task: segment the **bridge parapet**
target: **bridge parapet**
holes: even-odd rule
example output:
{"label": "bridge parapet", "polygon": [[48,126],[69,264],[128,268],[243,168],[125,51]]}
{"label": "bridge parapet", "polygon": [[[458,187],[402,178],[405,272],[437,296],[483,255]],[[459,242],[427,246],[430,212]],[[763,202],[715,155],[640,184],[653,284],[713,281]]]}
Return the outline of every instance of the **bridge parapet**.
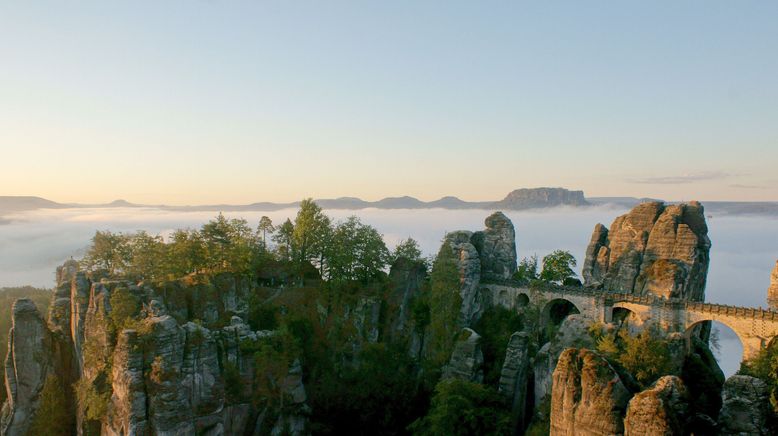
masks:
{"label": "bridge parapet", "polygon": [[[778,311],[766,309],[691,301],[680,299],[669,299],[651,295],[638,295],[577,287],[566,287],[547,284],[533,284],[531,288],[515,282],[503,282],[499,283],[483,283],[487,287],[501,294],[513,295],[524,294],[531,298],[534,290],[547,300],[564,299],[574,304],[580,313],[594,321],[611,322],[614,311],[618,307],[627,309],[634,313],[640,323],[656,324],[669,331],[678,331],[688,334],[695,325],[705,321],[718,321],[730,327],[738,336],[743,346],[743,358],[750,358],[778,336]],[[510,300],[502,299],[494,301],[512,308]]]}

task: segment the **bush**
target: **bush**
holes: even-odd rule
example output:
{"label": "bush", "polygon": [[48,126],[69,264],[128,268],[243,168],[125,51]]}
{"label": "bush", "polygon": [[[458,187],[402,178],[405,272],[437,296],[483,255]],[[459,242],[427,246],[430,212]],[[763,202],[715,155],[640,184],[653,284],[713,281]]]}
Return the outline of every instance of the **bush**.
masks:
{"label": "bush", "polygon": [[427,436],[485,435],[511,434],[510,415],[502,398],[495,390],[483,385],[467,381],[455,379],[441,381],[436,387],[429,413],[425,417],[414,422],[409,429],[415,434]]}

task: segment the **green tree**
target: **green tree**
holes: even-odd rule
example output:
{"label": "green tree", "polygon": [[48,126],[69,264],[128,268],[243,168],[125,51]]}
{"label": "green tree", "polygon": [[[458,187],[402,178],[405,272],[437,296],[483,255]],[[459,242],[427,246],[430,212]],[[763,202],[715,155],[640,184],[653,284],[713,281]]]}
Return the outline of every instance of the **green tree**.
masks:
{"label": "green tree", "polygon": [[248,271],[252,263],[252,256],[254,252],[255,241],[253,233],[245,219],[227,219],[220,213],[216,218],[203,225],[201,232],[204,243],[208,267],[214,271],[226,270],[240,272]]}
{"label": "green tree", "polygon": [[283,260],[291,260],[292,252],[292,244],[294,232],[294,225],[289,218],[282,225],[278,227],[276,233],[273,237],[274,242],[276,242],[279,257]]}
{"label": "green tree", "polygon": [[316,264],[321,274],[325,274],[325,264],[332,232],[331,220],[313,200],[309,198],[302,201],[295,220],[292,236],[292,248],[294,260],[301,264],[307,262]]}
{"label": "green tree", "polygon": [[153,236],[144,231],[140,231],[129,237],[130,251],[130,262],[128,266],[128,275],[137,280],[154,280],[163,279],[168,271],[166,251],[167,247],[161,236]]}
{"label": "green tree", "polygon": [[433,362],[440,365],[444,364],[448,359],[457,333],[460,327],[460,314],[462,301],[460,294],[460,282],[458,269],[452,248],[445,240],[433,263],[430,279],[429,309],[430,313],[430,332],[429,336],[430,356]]}
{"label": "green tree", "polygon": [[391,258],[392,263],[401,258],[405,259],[411,262],[424,262],[418,244],[414,239],[410,237],[399,242],[392,253]]}
{"label": "green tree", "polygon": [[425,417],[414,422],[410,428],[413,434],[425,436],[489,435],[506,435],[511,434],[510,415],[502,398],[495,390],[480,384],[457,379],[450,379],[439,382],[436,387],[429,412]]}
{"label": "green tree", "polygon": [[556,250],[542,259],[542,270],[540,276],[541,280],[552,283],[562,284],[565,279],[575,277],[575,273],[573,270],[577,263],[575,258],[570,252],[561,250]]}
{"label": "green tree", "polygon": [[271,234],[275,231],[275,227],[274,227],[271,219],[266,216],[262,216],[259,221],[258,230],[262,235],[262,239],[263,249],[267,251],[267,234]]}
{"label": "green tree", "polygon": [[364,224],[356,217],[352,216],[345,221],[337,225],[332,236],[332,249],[329,254],[329,279],[335,281],[357,281],[368,282],[379,274],[385,267],[389,258],[389,252],[380,233],[375,228]]}
{"label": "green tree", "polygon": [[62,384],[57,376],[53,374],[49,374],[46,378],[40,394],[39,406],[34,416],[30,427],[27,434],[31,435],[54,436],[64,436],[72,434],[73,430],[73,415],[69,402],[66,397],[65,388]]}
{"label": "green tree", "polygon": [[539,279],[538,268],[538,258],[536,254],[528,258],[524,257],[519,263],[517,270],[513,278],[523,283],[529,283]]}
{"label": "green tree", "polygon": [[126,288],[122,287],[118,287],[111,292],[110,300],[111,310],[110,315],[111,321],[116,331],[127,328],[135,316],[139,313],[140,307],[140,300]]}
{"label": "green tree", "polygon": [[206,265],[206,252],[205,243],[200,232],[192,230],[185,230],[179,229],[172,233],[166,252],[167,252],[166,264],[168,269],[168,273],[174,277],[180,277],[203,269]]}
{"label": "green tree", "polygon": [[[597,349],[611,361],[616,363],[633,375],[641,385],[648,386],[662,376],[668,373],[671,367],[671,357],[667,342],[661,335],[657,328],[653,327],[645,329],[633,336],[628,329],[622,329],[616,334],[612,333],[593,335],[598,336],[597,343]],[[591,336],[594,329],[590,329]]]}
{"label": "green tree", "polygon": [[120,233],[113,233],[109,231],[97,231],[92,239],[92,243],[83,259],[81,263],[84,268],[91,271],[99,270],[103,270],[107,272],[112,276],[123,273],[130,262],[131,251],[129,237]]}

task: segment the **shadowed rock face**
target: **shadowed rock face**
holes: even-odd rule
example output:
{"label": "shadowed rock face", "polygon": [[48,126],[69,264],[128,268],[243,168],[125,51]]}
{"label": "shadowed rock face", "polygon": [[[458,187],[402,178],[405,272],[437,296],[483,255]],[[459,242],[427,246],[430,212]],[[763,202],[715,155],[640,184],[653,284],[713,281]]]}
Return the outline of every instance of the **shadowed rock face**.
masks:
{"label": "shadowed rock face", "polygon": [[770,286],[768,290],[768,304],[770,308],[774,310],[778,310],[778,260],[772,272],[771,277],[771,282]]}
{"label": "shadowed rock face", "polygon": [[33,302],[27,298],[15,301],[12,311],[12,325],[9,336],[9,348],[5,363],[7,401],[3,408],[1,433],[8,436],[25,435],[31,425],[34,413],[38,406],[40,393],[52,365],[51,358],[51,336],[42,317]]}
{"label": "shadowed rock face", "polygon": [[499,392],[504,395],[511,407],[511,411],[513,426],[520,431],[524,430],[526,421],[524,416],[527,400],[527,388],[530,369],[530,352],[529,348],[530,342],[530,337],[528,333],[524,332],[516,332],[511,335],[507,348],[506,354],[499,382]]}
{"label": "shadowed rock face", "polygon": [[689,413],[689,397],[687,391],[680,378],[673,376],[664,376],[655,382],[652,387],[635,395],[629,402],[624,423],[625,429],[625,436],[663,435],[670,436],[684,433],[684,429]]}
{"label": "shadowed rock face", "polygon": [[468,328],[464,328],[459,334],[450,359],[449,364],[444,367],[442,377],[446,379],[454,378],[481,383],[483,380],[483,372],[482,368],[483,360],[483,356],[480,345],[480,341],[481,337],[474,331]]}
{"label": "shadowed rock face", "polygon": [[581,436],[596,435],[618,435],[624,432],[623,416],[632,394],[622,382],[617,373],[603,357],[591,350],[570,348],[564,351],[560,357],[553,375],[553,385],[551,401],[550,435],[577,435]]}
{"label": "shadowed rock face", "polygon": [[668,206],[660,202],[649,202],[638,205],[628,213],[617,218],[611,226],[610,230],[599,224],[595,228],[587,250],[582,273],[586,286],[642,295],[650,294],[668,298],[680,298],[696,301],[703,301],[709,261],[710,242],[702,204],[695,202]]}
{"label": "shadowed rock face", "polygon": [[769,389],[765,382],[753,377],[741,375],[734,375],[725,381],[722,396],[723,402],[719,417],[719,434],[726,435],[763,435],[774,434],[768,426],[769,406]]}

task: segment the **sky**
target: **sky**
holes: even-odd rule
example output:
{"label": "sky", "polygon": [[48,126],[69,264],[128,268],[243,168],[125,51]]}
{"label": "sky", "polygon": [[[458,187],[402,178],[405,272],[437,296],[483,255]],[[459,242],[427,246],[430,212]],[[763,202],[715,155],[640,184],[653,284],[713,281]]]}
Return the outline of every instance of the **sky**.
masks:
{"label": "sky", "polygon": [[685,1],[643,2],[303,1],[296,2],[222,1],[108,2],[4,1],[0,11],[0,195],[35,195],[63,202],[97,203],[118,199],[150,204],[242,203],[350,196],[373,200],[388,196],[412,195],[427,201],[451,194],[467,200],[493,200],[518,187],[557,186],[584,190],[588,196],[646,196],[675,200],[778,200],[778,25],[778,2]]}

